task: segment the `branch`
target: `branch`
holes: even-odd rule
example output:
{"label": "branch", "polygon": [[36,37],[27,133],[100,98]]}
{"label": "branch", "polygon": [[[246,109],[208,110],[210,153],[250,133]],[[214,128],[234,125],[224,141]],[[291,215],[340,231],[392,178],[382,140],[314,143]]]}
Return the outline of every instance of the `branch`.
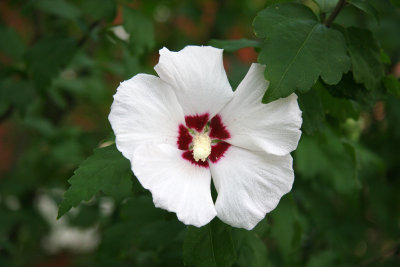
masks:
{"label": "branch", "polygon": [[332,23],[337,16],[345,5],[346,4],[346,0],[339,0],[339,1],[334,10],[330,15],[327,20],[326,20],[324,24],[328,27],[330,27]]}

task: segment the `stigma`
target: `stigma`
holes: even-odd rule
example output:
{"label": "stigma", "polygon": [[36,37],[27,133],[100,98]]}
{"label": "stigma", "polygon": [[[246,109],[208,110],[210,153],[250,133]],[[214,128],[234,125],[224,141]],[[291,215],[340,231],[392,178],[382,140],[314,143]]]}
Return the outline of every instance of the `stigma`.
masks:
{"label": "stigma", "polygon": [[193,138],[193,157],[196,162],[200,160],[204,162],[210,154],[211,152],[211,140],[207,133],[202,133],[195,135]]}

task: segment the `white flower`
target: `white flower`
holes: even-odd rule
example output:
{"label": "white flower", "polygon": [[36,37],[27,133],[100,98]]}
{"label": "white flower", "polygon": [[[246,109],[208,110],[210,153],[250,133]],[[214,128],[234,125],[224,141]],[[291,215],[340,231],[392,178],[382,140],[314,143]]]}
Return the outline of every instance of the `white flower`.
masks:
{"label": "white flower", "polygon": [[[282,196],[290,191],[294,180],[291,152],[296,148],[301,134],[300,128],[302,121],[296,94],[267,104],[262,104],[261,99],[268,86],[263,74],[265,67],[259,64],[253,64],[235,92],[232,91],[223,66],[222,54],[223,50],[209,47],[188,46],[178,52],[172,52],[165,48],[160,50],[160,61],[154,68],[160,77],[143,74],[139,74],[120,84],[114,97],[109,119],[116,136],[116,145],[123,155],[131,161],[133,172],[144,187],[151,191],[155,206],[174,212],[182,222],[199,227],[208,223],[216,216],[226,223],[236,227],[251,229],[269,212],[275,208]],[[215,205],[211,196],[211,176],[218,194]]]}

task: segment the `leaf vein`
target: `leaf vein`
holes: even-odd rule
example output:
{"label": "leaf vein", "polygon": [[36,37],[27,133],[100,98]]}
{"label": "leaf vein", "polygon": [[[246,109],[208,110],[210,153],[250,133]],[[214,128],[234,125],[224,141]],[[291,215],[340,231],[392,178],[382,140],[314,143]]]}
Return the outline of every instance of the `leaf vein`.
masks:
{"label": "leaf vein", "polygon": [[304,47],[307,42],[310,38],[312,34],[318,25],[319,24],[315,24],[311,31],[310,32],[305,39],[303,43],[297,52],[295,56],[288,65],[288,67],[286,68],[277,85],[275,88],[279,88],[282,81],[284,79],[292,65],[296,60],[301,51]]}

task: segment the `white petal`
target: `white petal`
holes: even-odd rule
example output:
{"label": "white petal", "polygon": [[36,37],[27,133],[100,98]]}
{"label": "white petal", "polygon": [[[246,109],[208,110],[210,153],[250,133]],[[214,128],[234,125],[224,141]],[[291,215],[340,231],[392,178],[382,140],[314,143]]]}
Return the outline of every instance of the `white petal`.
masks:
{"label": "white petal", "polygon": [[132,169],[136,176],[139,180],[143,187],[151,191],[155,206],[168,210],[177,214],[179,220],[185,223],[199,227],[205,225],[211,221],[216,215],[214,204],[212,199],[210,186],[211,180],[210,169],[197,166],[182,158],[182,151],[168,145],[157,145],[147,144],[139,147],[135,152],[132,161]]}
{"label": "white petal", "polygon": [[148,142],[162,144],[160,143],[175,145],[177,141],[179,124],[184,124],[184,118],[182,110],[174,93],[170,86],[154,75],[139,74],[120,84],[114,97],[114,101],[111,107],[111,111],[109,116],[109,120],[116,136],[116,145],[126,158],[132,158],[134,150],[141,144]]}
{"label": "white petal", "polygon": [[222,56],[223,50],[207,46],[187,46],[179,52],[170,52],[167,48],[163,48],[159,51],[160,55],[159,63],[154,68],[162,80],[167,82],[172,86],[183,109],[185,115],[200,115],[208,112],[211,118],[220,111],[223,106],[232,98],[233,93],[228,80],[224,69]]}
{"label": "white petal", "polygon": [[264,78],[264,74],[265,66],[253,63],[247,74],[238,87],[234,94],[234,98],[223,109],[220,113],[223,123],[226,125],[231,137],[227,142],[240,147],[257,151],[265,151],[277,155],[284,155],[289,153],[294,150],[297,146],[301,133],[300,129],[302,121],[301,114],[297,101],[297,96],[293,94],[286,98],[280,99],[267,104],[262,104],[261,100],[269,84]]}
{"label": "white petal", "polygon": [[251,151],[237,147],[231,146],[225,153],[223,158],[214,164],[210,162],[210,168],[213,179],[218,195],[215,206],[217,211],[217,216],[226,223],[236,227],[244,228],[250,230],[272,210],[276,207],[281,197],[290,191],[294,180],[294,175],[292,165],[292,158],[290,154],[283,156],[279,156],[258,152]]}

